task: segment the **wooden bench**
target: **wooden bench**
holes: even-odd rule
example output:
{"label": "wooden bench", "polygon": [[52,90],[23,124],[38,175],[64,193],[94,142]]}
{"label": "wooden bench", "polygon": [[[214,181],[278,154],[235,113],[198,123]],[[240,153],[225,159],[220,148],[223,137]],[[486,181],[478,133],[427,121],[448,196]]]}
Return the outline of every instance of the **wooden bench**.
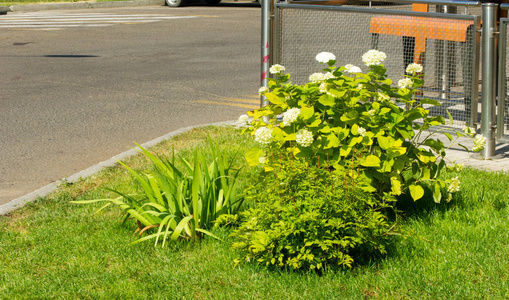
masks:
{"label": "wooden bench", "polygon": [[375,34],[379,34],[392,35],[406,37],[413,37],[415,40],[414,49],[413,62],[417,63],[424,64],[424,56],[426,49],[426,39],[431,39],[448,41],[463,42],[467,42],[467,36],[468,28],[474,25],[473,21],[465,20],[443,19],[422,17],[404,16],[376,16],[371,19],[370,26],[370,33]]}
{"label": "wooden bench", "polygon": [[[409,64],[413,62],[426,66],[425,61],[426,43],[427,39],[432,39],[437,40],[442,50],[437,51],[435,75],[437,87],[440,93],[440,97],[444,99],[450,98],[450,87],[455,81],[455,62],[454,51],[450,51],[450,42],[458,42],[462,43],[461,56],[461,61],[463,72],[464,97],[463,101],[465,105],[466,118],[470,118],[470,114],[473,89],[472,81],[474,71],[471,66],[471,57],[470,48],[472,43],[471,39],[474,22],[469,20],[464,20],[426,17],[391,15],[373,17],[370,22],[370,32],[372,35],[372,48],[377,49],[378,45],[379,36],[384,35],[401,36],[403,40],[403,51],[404,69]],[[411,10],[421,12],[428,12],[428,4],[413,4]]]}

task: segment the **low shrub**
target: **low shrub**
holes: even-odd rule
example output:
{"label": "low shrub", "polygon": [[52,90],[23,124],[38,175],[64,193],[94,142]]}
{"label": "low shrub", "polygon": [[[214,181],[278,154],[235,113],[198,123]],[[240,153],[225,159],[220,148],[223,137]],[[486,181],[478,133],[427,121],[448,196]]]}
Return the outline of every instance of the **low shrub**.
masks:
{"label": "low shrub", "polygon": [[390,209],[395,201],[393,197],[388,195],[380,199],[356,186],[343,172],[316,166],[309,166],[301,160],[283,160],[274,171],[266,174],[264,181],[252,189],[248,194],[256,200],[257,206],[242,213],[243,221],[240,226],[232,235],[237,241],[231,246],[235,249],[240,250],[241,256],[236,263],[251,261],[266,265],[306,270],[321,269],[328,266],[351,267],[355,259],[377,253],[382,254],[386,253],[385,247],[388,241],[391,228],[383,209]]}

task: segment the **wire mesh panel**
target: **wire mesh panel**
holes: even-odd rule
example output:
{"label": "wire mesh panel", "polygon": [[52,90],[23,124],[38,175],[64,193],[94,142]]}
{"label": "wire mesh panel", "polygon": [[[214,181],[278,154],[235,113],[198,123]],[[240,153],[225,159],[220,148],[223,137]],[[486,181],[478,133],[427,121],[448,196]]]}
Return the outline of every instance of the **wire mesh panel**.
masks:
{"label": "wire mesh panel", "polygon": [[496,104],[497,106],[497,138],[505,142],[509,142],[509,96],[508,91],[509,79],[507,76],[509,73],[508,59],[509,51],[507,51],[509,40],[509,30],[508,32],[509,19],[500,19],[500,34],[499,47],[500,57],[498,75],[498,100]]}
{"label": "wire mesh panel", "polygon": [[424,85],[421,97],[437,99],[443,104],[439,107],[430,107],[432,114],[447,117],[447,110],[451,113],[455,121],[453,127],[461,128],[466,124],[471,126],[477,121],[478,89],[479,70],[478,65],[479,50],[478,17],[464,15],[437,13],[424,13],[400,10],[360,7],[331,6],[319,8],[307,5],[276,4],[275,62],[282,64],[292,76],[292,81],[298,85],[307,82],[309,75],[323,68],[315,59],[316,54],[325,51],[335,53],[339,65],[353,64],[367,71],[369,67],[363,66],[361,56],[370,49],[377,49],[386,53],[388,57],[384,63],[388,70],[389,77],[396,83],[403,78],[406,66],[413,62],[424,65]]}

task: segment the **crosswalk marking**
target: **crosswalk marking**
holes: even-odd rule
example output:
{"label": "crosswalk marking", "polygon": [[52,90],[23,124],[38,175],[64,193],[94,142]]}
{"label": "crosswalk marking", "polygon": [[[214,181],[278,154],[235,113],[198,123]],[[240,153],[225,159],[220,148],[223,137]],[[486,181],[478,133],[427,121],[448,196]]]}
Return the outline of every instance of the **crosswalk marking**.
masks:
{"label": "crosswalk marking", "polygon": [[122,24],[138,24],[155,22],[159,22],[164,20],[187,19],[197,18],[199,16],[178,16],[150,14],[135,14],[131,15],[123,14],[89,13],[74,14],[58,13],[41,13],[30,13],[10,15],[0,18],[0,28],[26,29],[31,30],[55,30],[74,27],[101,27]]}

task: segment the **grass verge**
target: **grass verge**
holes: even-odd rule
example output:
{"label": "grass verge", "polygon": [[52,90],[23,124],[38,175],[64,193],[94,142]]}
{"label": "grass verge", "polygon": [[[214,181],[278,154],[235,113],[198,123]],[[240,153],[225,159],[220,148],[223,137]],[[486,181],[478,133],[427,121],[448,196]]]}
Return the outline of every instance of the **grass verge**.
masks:
{"label": "grass verge", "polygon": [[[429,195],[415,203],[402,201],[407,213],[401,221],[402,228],[411,234],[408,238],[396,237],[389,256],[359,265],[351,270],[329,270],[322,274],[274,271],[252,264],[233,269],[235,254],[229,249],[228,231],[215,232],[223,237],[224,241],[208,239],[196,244],[178,243],[164,249],[154,248],[152,243],[130,246],[135,225],[131,223],[121,224],[119,211],[113,207],[96,214],[92,213],[101,206],[69,204],[71,200],[90,199],[108,196],[103,188],[108,187],[123,191],[134,190],[132,179],[122,167],[112,167],[77,183],[62,186],[53,194],[0,218],[0,299],[161,299],[363,299],[367,298],[394,299],[503,299],[509,297],[509,205],[509,174],[485,172],[467,168],[460,172],[444,174],[448,177],[460,176],[462,193],[449,204],[434,205]],[[191,154],[195,148],[206,148],[206,139],[208,135],[217,140],[221,147],[232,153],[249,148],[252,142],[235,128],[220,127],[198,128],[150,149],[160,155],[169,155],[173,148],[184,156]],[[146,159],[140,155],[125,161],[130,166],[140,169],[148,167]],[[243,172],[244,185],[250,184],[256,176],[256,171],[245,168]]]}

